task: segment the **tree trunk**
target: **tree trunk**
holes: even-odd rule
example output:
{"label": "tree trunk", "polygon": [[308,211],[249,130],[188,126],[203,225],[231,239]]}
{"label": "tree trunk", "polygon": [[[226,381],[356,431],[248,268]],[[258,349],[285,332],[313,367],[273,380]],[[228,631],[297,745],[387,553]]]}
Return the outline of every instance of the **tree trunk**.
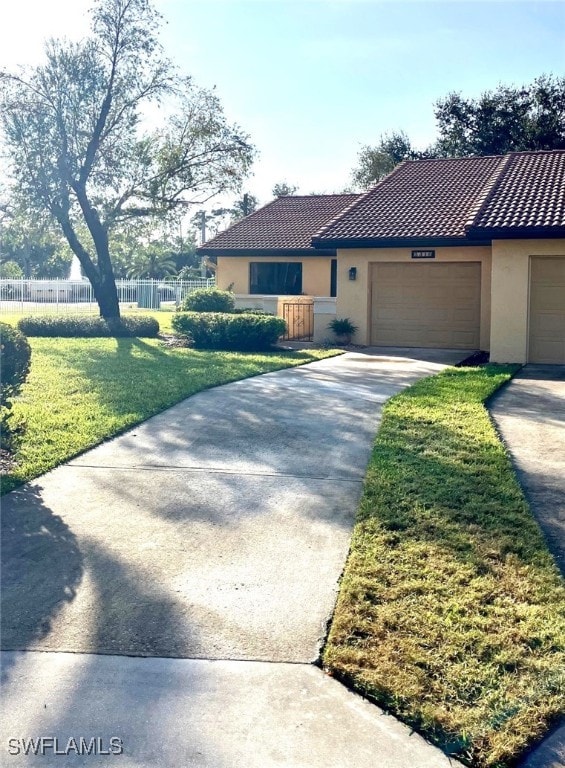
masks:
{"label": "tree trunk", "polygon": [[99,307],[100,316],[111,323],[120,320],[120,311],[116,286],[113,274],[108,280],[103,278],[99,281],[92,282],[94,295]]}
{"label": "tree trunk", "polygon": [[80,204],[96,250],[97,262],[96,274],[93,281],[87,271],[87,275],[91,281],[95,297],[99,306],[100,315],[110,323],[120,321],[120,311],[117,291],[109,247],[108,233],[101,223],[97,213],[90,203],[83,188],[77,187],[75,190]]}
{"label": "tree trunk", "polygon": [[93,289],[99,306],[100,314],[106,321],[118,321],[120,318],[120,311],[117,290],[111,262],[108,250],[106,248],[106,258],[102,258],[97,243],[98,263],[100,275],[100,282],[98,286]]}
{"label": "tree trunk", "polygon": [[109,250],[108,236],[89,206],[86,200],[84,207],[89,215],[85,217],[90,230],[97,254],[97,264],[95,264],[77,236],[67,212],[61,207],[55,207],[52,211],[57,219],[72,250],[78,258],[92,286],[95,298],[99,307],[100,315],[110,323],[116,323],[121,318],[116,285]]}
{"label": "tree trunk", "polygon": [[108,238],[104,231],[103,236],[94,238],[94,243],[97,254],[97,273],[95,281],[93,283],[93,289],[95,297],[99,306],[100,316],[109,322],[115,322],[120,320],[120,311],[117,290],[109,250]]}

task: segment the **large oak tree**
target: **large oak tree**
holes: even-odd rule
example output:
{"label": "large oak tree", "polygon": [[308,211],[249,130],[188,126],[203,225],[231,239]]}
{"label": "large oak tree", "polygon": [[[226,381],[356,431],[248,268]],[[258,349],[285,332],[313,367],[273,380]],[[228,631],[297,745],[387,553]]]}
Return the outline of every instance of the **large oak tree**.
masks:
{"label": "large oak tree", "polygon": [[227,122],[215,92],[196,87],[189,77],[181,77],[164,55],[157,38],[160,17],[147,0],[97,0],[92,11],[91,35],[79,43],[53,39],[47,43],[44,63],[26,71],[0,73],[3,103],[0,117],[17,195],[30,210],[47,211],[56,220],[93,287],[101,315],[110,321],[120,318],[110,246],[112,232],[129,219],[143,217],[158,219],[191,202],[201,203],[218,193],[238,190],[254,156],[247,135]]}
{"label": "large oak tree", "polygon": [[498,155],[516,151],[530,151],[560,149],[565,148],[565,77],[553,77],[545,75],[536,78],[530,85],[516,86],[499,85],[495,90],[483,92],[477,99],[465,98],[461,93],[453,92],[435,103],[435,114],[439,135],[436,147],[438,155],[447,157],[485,155]]}
{"label": "large oak tree", "polygon": [[483,92],[478,98],[466,98],[460,93],[452,92],[434,103],[438,135],[436,142],[421,152],[412,146],[409,137],[401,131],[383,135],[375,146],[363,146],[358,155],[358,163],[351,176],[356,187],[367,188],[378,181],[403,160],[436,157],[451,157],[497,155],[515,151],[565,149],[565,78],[542,75],[528,85],[518,86],[499,85],[495,90]]}

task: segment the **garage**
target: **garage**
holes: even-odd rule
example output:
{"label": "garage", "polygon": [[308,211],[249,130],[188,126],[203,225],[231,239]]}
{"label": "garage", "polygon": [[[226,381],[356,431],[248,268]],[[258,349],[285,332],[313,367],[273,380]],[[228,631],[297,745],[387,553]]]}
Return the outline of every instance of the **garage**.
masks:
{"label": "garage", "polygon": [[478,349],[480,336],[481,262],[408,263],[391,263],[373,263],[371,270],[371,344],[387,346],[426,347],[464,349]]}
{"label": "garage", "polygon": [[532,257],[530,275],[529,347],[528,361],[532,363],[553,364],[565,364],[565,256],[561,257]]}

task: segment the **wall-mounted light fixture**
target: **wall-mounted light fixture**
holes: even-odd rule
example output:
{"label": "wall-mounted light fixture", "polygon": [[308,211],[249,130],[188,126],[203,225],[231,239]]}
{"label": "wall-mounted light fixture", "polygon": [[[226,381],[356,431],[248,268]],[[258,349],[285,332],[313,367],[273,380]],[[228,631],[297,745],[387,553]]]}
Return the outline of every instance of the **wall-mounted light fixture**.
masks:
{"label": "wall-mounted light fixture", "polygon": [[349,270],[349,280],[354,281],[356,280],[357,274],[357,268],[355,267],[351,267]]}

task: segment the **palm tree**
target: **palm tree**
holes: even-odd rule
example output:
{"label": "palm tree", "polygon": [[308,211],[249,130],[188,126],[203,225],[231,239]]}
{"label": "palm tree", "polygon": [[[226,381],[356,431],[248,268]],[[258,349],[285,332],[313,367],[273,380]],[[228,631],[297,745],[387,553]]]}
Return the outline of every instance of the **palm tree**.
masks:
{"label": "palm tree", "polygon": [[175,275],[177,271],[176,263],[168,251],[166,251],[159,243],[153,243],[142,250],[139,250],[134,257],[133,262],[127,272],[129,278],[137,278],[161,279],[171,275]]}

